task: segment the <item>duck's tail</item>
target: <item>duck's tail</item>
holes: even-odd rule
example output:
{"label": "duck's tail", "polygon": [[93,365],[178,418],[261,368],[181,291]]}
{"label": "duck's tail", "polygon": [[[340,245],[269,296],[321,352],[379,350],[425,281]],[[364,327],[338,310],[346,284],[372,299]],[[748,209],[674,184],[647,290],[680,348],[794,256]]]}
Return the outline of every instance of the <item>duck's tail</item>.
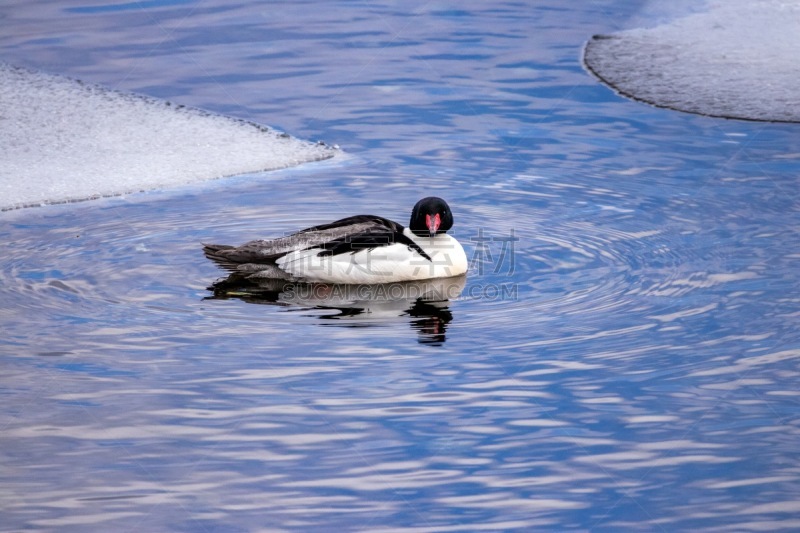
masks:
{"label": "duck's tail", "polygon": [[233,271],[237,269],[238,264],[227,257],[223,252],[235,248],[229,245],[211,244],[202,243],[205,256],[216,263],[223,268]]}

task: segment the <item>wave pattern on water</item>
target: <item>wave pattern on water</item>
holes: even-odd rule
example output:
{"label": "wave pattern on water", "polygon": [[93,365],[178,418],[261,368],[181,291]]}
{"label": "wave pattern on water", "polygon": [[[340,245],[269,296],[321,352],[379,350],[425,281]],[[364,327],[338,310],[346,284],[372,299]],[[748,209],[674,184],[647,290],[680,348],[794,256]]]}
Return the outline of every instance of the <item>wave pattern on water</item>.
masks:
{"label": "wave pattern on water", "polygon": [[[272,174],[268,183],[253,175],[184,189],[1,214],[2,375],[0,505],[8,529],[254,530],[260,528],[312,530],[666,530],[795,529],[797,501],[798,256],[797,134],[787,126],[723,123],[629,104],[598,86],[580,68],[578,53],[583,39],[632,14],[630,3],[602,2],[578,6],[469,3],[455,11],[433,3],[412,9],[355,2],[333,10],[306,3],[275,4],[266,15],[261,4],[156,4],[107,10],[64,10],[60,2],[14,4],[0,45],[11,60],[63,65],[66,74],[163,98],[178,95],[196,105],[339,143],[352,157]],[[446,339],[421,344],[436,333],[405,309],[348,316],[319,302],[292,300],[256,306],[240,297],[213,299],[208,287],[225,274],[203,257],[200,242],[245,242],[360,213],[376,213],[403,222],[420,195],[437,194],[448,199],[472,267],[461,294],[447,304]],[[174,30],[169,40],[153,19]],[[47,27],[46,41],[30,39]]]}

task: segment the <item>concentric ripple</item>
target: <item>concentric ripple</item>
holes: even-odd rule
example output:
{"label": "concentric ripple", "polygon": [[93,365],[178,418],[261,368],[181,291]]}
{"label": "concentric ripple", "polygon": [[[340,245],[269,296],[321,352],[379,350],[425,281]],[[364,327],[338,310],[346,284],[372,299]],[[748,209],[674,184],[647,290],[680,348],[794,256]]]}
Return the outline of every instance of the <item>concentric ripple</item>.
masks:
{"label": "concentric ripple", "polygon": [[[609,31],[637,12],[639,2],[470,2],[463,5],[342,2],[334,9],[318,3],[208,2],[133,2],[104,6],[13,0],[0,7],[9,20],[0,42],[11,61],[57,67],[76,77],[278,126],[302,138],[322,138],[341,145],[353,159],[109,200],[0,213],[2,354],[0,507],[8,530],[303,531],[658,531],[796,530],[799,505],[797,379],[800,366],[797,169],[799,136],[789,125],[724,122],[630,103],[586,76],[577,55],[587,36]],[[462,242],[472,263],[462,294],[437,311],[416,302],[409,308],[333,308],[318,299],[286,297],[255,306],[242,295],[214,299],[213,283],[227,274],[202,256],[201,242],[241,243],[356,214],[374,213],[405,223],[415,202],[427,194],[445,197],[455,212],[454,236]]]}

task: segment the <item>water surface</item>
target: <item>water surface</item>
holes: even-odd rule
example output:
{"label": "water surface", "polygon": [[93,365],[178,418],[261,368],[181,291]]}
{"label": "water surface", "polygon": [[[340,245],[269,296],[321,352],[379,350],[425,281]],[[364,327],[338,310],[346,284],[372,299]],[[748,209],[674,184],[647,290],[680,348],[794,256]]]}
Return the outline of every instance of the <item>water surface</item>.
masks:
{"label": "water surface", "polygon": [[[175,531],[334,530],[518,530],[669,531],[792,530],[800,527],[800,477],[797,379],[800,368],[797,171],[800,148],[796,126],[726,121],[654,109],[616,96],[581,70],[580,50],[588,36],[620,29],[639,12],[637,3],[607,1],[565,7],[560,3],[367,3],[266,5],[262,3],[160,2],[64,7],[62,2],[13,3],[1,8],[7,30],[0,39],[2,59],[276,126],[296,136],[341,145],[348,159],[153,193],[2,213],[2,380],[0,498],[4,530],[171,530]],[[225,274],[202,256],[200,241],[239,243],[358,213],[376,213],[404,222],[417,199],[430,193],[448,198],[472,266],[462,294],[450,302],[444,335],[431,343],[421,317],[407,311],[330,318],[337,310],[305,305],[256,305],[242,298],[210,299],[209,285]]]}

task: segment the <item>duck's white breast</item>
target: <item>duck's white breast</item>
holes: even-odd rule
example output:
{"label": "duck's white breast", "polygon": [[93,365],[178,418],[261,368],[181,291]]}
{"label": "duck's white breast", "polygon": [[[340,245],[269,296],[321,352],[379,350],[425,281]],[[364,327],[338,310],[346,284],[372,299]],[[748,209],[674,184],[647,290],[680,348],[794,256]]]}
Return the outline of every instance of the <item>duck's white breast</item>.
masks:
{"label": "duck's white breast", "polygon": [[423,279],[438,278],[462,275],[467,272],[468,266],[467,257],[460,243],[450,235],[442,234],[432,237],[418,237],[406,229],[404,233],[416,243],[432,259],[420,267],[419,277],[413,279]]}
{"label": "duck's white breast", "polygon": [[430,260],[405,244],[398,243],[360,250],[354,253],[345,253],[334,255],[317,255],[321,250],[317,248],[292,252],[277,260],[278,267],[295,277],[310,281],[347,284],[374,284],[457,276],[465,273],[468,267],[466,254],[458,241],[446,234],[430,238],[418,238],[406,230],[406,235],[410,238],[429,256]]}

